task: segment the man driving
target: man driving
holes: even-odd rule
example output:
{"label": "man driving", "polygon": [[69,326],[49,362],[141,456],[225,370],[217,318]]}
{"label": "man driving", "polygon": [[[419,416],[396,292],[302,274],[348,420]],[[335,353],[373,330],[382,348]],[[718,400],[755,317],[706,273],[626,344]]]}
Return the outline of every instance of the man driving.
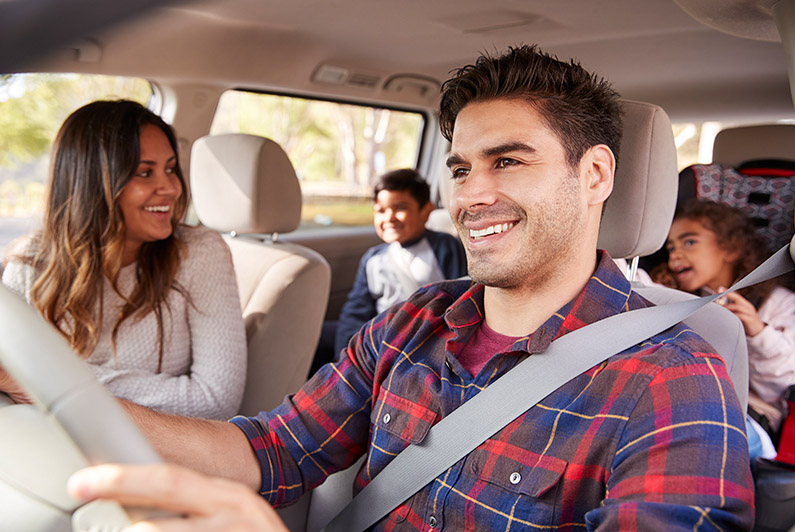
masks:
{"label": "man driving", "polygon": [[[216,423],[159,414],[129,404],[128,409],[165,459],[201,473],[175,466],[101,466],[77,473],[70,482],[71,493],[82,498],[115,498],[124,502],[164,507],[188,515],[181,522],[155,521],[148,530],[232,528],[284,530],[269,505],[285,506],[366,454],[353,488],[358,493],[409,444],[422,442],[429,428],[526,358],[544,352],[554,339],[608,316],[649,305],[637,295],[606,253],[596,249],[602,206],[612,189],[621,129],[619,97],[610,84],[573,62],[561,62],[531,46],[521,46],[495,58],[487,55],[460,69],[443,85],[440,117],[443,135],[453,143],[448,161],[453,186],[450,212],[466,250],[470,280],[431,284],[364,325],[337,363],[324,366],[302,389],[271,412]],[[381,519],[373,530],[535,530],[540,529],[637,530],[750,530],[753,518],[753,496],[743,415],[722,359],[703,340],[681,324],[611,357],[560,387]]]}

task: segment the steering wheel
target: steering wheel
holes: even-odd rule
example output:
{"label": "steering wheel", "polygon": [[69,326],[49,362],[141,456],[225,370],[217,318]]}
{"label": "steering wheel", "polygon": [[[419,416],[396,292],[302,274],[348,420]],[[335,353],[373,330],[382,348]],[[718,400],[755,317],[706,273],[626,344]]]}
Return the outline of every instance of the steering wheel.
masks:
{"label": "steering wheel", "polygon": [[28,393],[35,405],[14,404],[5,394],[0,394],[0,503],[0,522],[10,530],[59,531],[118,530],[143,516],[133,510],[129,513],[112,501],[95,501],[85,504],[70,497],[66,491],[66,481],[73,472],[89,465],[109,462],[135,464],[161,462],[160,458],[117,401],[94,377],[84,362],[76,356],[64,338],[19,296],[0,284],[0,364]]}

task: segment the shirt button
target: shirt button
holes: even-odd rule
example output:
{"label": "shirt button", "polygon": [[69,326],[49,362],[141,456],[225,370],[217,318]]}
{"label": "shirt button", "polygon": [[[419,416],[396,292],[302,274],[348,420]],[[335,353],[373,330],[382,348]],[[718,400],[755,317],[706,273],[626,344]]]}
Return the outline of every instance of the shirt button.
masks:
{"label": "shirt button", "polygon": [[428,523],[431,528],[435,528],[437,525],[437,519],[434,517],[436,516],[431,516],[428,521]]}
{"label": "shirt button", "polygon": [[513,472],[510,476],[509,480],[513,485],[517,484],[521,481],[521,477],[520,473],[516,472]]}
{"label": "shirt button", "polygon": [[448,370],[452,371],[452,367],[450,362],[447,360],[445,360],[445,366],[446,366]]}
{"label": "shirt button", "polygon": [[386,424],[390,423],[391,419],[391,415],[389,413],[385,413],[383,417],[383,423]]}

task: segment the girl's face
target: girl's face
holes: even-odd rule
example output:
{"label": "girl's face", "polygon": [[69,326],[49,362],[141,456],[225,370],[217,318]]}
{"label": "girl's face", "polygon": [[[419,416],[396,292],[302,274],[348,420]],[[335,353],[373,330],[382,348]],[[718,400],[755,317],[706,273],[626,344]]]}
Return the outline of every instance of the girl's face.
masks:
{"label": "girl's face", "polygon": [[719,246],[717,235],[698,220],[680,218],[673,221],[666,245],[669,255],[668,265],[675,277],[680,289],[693,292],[703,287],[716,291],[721,287],[728,287],[734,280],[734,263],[738,258],[740,250],[730,252]]}
{"label": "girl's face", "polygon": [[134,261],[142,244],[168,238],[173,231],[172,220],[175,203],[182,194],[182,186],[175,171],[176,163],[176,156],[165,134],[161,129],[154,125],[148,124],[142,128],[140,135],[140,161],[135,174],[125,186],[119,198],[119,204],[124,217],[126,232],[126,238],[123,264],[128,264]]}

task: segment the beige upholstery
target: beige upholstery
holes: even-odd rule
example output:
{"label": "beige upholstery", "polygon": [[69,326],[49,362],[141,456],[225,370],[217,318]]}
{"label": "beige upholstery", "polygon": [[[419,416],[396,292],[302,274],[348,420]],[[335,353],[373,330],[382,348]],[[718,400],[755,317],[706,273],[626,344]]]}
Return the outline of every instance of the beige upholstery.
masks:
{"label": "beige upholstery", "polygon": [[432,230],[440,232],[444,232],[452,235],[458,237],[457,231],[447,208],[452,191],[453,182],[450,171],[447,167],[446,161],[447,156],[438,158],[435,166],[430,172],[428,179],[429,182],[437,184],[437,190],[440,207],[433,210],[430,214],[427,222],[426,227]]}
{"label": "beige upholstery", "polygon": [[302,203],[300,186],[290,160],[278,144],[266,138],[242,134],[229,134],[203,137],[195,142],[191,157],[191,175],[196,169],[200,175],[191,178],[192,192],[197,212],[204,224],[221,232],[254,233],[285,233],[295,230],[300,223]]}
{"label": "beige upholstery", "polygon": [[[629,258],[651,254],[664,244],[672,221],[676,203],[678,180],[677,159],[671,123],[665,112],[655,105],[623,100],[624,130],[613,192],[606,205],[600,230],[598,247],[605,249],[615,258]],[[742,323],[729,311],[716,305],[707,305],[685,321],[712,345],[725,361],[743,409],[747,406],[748,384],[747,347]],[[696,297],[686,293],[659,286],[635,286],[635,290],[656,305]]]}
{"label": "beige upholstery", "polygon": [[678,176],[676,151],[671,124],[667,114],[658,106],[624,99],[622,103],[624,126],[623,139],[619,150],[614,189],[605,206],[597,247],[607,250],[613,258],[628,258],[651,254],[661,247],[665,241],[673,216],[677,194]]}
{"label": "beige upholstery", "polygon": [[319,336],[330,287],[330,268],[323,257],[311,249],[274,240],[266,235],[294,230],[300,222],[301,190],[293,168],[285,152],[272,140],[250,135],[230,134],[199,138],[194,144],[191,157],[191,188],[196,212],[204,224],[218,231],[232,233],[224,236],[231,250],[238,283],[249,351],[247,378],[241,413],[249,415],[276,407],[286,394],[296,392],[306,379]]}
{"label": "beige upholstery", "polygon": [[732,167],[736,167],[749,160],[768,159],[778,159],[795,160],[795,124],[776,124],[774,125],[762,125],[739,127],[721,130],[716,136],[713,146],[713,162]]}
{"label": "beige upholstery", "polygon": [[430,230],[451,234],[452,236],[459,237],[458,233],[452,220],[449,211],[445,208],[438,208],[431,211],[426,226]]}

